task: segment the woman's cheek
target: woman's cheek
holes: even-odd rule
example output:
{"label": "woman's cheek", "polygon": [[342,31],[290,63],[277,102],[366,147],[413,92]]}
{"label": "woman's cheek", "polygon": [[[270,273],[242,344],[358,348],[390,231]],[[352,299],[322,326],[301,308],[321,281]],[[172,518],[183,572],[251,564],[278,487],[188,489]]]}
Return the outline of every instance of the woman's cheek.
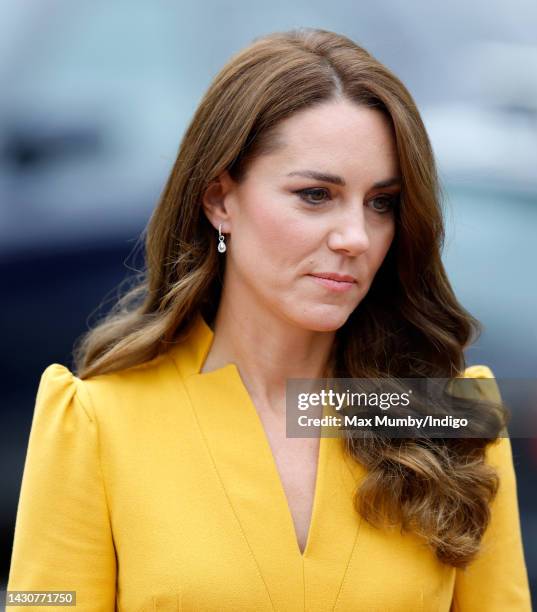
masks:
{"label": "woman's cheek", "polygon": [[252,212],[254,216],[252,220],[256,233],[262,236],[264,240],[269,241],[273,244],[277,244],[289,235],[294,233],[296,224],[282,205],[277,202],[265,202]]}

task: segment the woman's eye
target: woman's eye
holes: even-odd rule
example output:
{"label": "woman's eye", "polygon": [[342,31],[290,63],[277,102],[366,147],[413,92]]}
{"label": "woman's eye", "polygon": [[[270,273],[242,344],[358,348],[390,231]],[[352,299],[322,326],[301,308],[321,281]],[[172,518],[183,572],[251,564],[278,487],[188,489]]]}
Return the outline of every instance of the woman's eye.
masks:
{"label": "woman's eye", "polygon": [[[385,213],[389,212],[395,208],[397,201],[397,196],[393,197],[387,196],[381,196],[371,200],[372,206],[375,211],[379,213]],[[380,203],[380,207],[373,204],[376,202]]]}
{"label": "woman's eye", "polygon": [[329,193],[326,189],[320,188],[310,188],[308,189],[299,190],[295,192],[304,200],[309,203],[314,204],[322,204],[325,200],[325,196],[329,197]]}

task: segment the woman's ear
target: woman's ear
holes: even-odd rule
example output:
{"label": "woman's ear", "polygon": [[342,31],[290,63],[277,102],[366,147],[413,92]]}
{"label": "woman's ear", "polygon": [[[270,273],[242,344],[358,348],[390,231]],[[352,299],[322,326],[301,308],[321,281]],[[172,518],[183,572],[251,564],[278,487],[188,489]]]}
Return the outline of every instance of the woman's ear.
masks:
{"label": "woman's ear", "polygon": [[210,182],[203,195],[202,204],[205,214],[215,229],[218,229],[219,225],[222,224],[222,231],[227,233],[230,232],[229,222],[231,217],[230,213],[231,205],[234,196],[236,184],[226,170]]}

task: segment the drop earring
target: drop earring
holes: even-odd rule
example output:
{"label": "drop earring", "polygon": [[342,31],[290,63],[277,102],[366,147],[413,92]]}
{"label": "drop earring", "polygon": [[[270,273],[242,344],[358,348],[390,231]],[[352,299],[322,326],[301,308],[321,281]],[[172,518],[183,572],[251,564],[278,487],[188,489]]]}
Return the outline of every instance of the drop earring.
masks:
{"label": "drop earring", "polygon": [[219,238],[218,251],[223,254],[226,250],[225,237],[222,233],[221,230],[222,224],[220,224],[219,227]]}

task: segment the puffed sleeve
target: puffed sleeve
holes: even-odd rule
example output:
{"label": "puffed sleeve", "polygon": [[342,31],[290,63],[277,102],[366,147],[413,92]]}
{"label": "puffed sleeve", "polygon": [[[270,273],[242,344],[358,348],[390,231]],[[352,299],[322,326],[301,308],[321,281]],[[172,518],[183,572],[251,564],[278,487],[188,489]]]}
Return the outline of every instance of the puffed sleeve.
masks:
{"label": "puffed sleeve", "polygon": [[[98,428],[91,401],[83,382],[62,365],[52,364],[43,371],[37,394],[24,468],[15,526],[14,539],[7,590],[32,591],[76,591],[76,610],[111,611],[115,608],[116,559],[100,461]],[[33,606],[10,606],[8,610],[44,609]],[[55,609],[66,610],[65,606],[47,606],[46,610]]]}
{"label": "puffed sleeve", "polygon": [[[452,608],[452,612],[474,612],[479,609],[489,612],[531,612],[531,601],[520,527],[516,480],[510,439],[506,436],[500,438],[487,448],[487,463],[496,468],[500,481],[499,490],[491,505],[491,519],[482,540],[482,549],[478,557],[465,570],[457,569]],[[479,365],[467,368],[463,376],[475,378],[494,378],[492,371],[486,366]],[[499,402],[501,397],[496,381],[481,386],[484,396]]]}

